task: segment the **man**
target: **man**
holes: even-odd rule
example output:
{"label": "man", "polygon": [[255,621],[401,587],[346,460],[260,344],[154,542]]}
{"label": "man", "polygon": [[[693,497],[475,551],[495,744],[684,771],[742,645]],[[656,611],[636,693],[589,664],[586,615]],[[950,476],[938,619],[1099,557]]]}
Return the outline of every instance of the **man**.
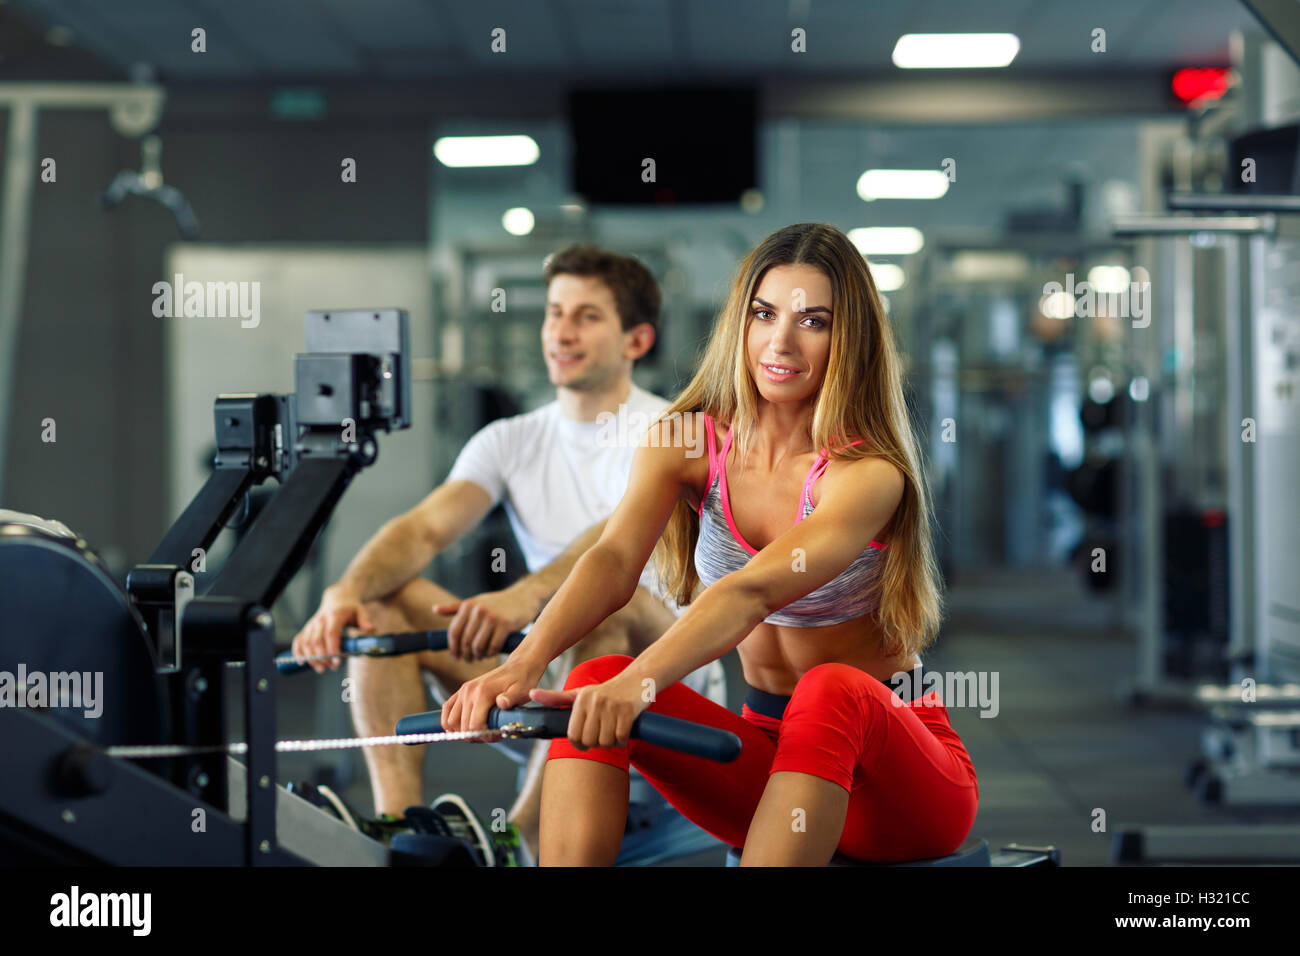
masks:
{"label": "man", "polygon": [[[631,367],[653,346],[660,312],[660,292],[650,272],[637,261],[590,245],[574,245],[552,256],[546,264],[547,306],[540,339],[556,400],[532,412],[493,422],[476,433],[462,450],[445,482],[412,510],[389,521],[359,552],[338,582],[326,590],[319,610],[293,640],[293,653],[300,658],[337,654],[345,625],[376,633],[447,628],[449,650],[388,658],[349,658],[354,693],[351,709],[359,735],[389,735],[400,716],[428,710],[420,672],[430,672],[447,693],[493,668],[508,633],[527,628],[601,530],[626,488],[637,439],[668,402],[632,384]],[[419,574],[439,554],[476,526],[502,500],[530,573],[505,589],[462,600]],[[637,654],[671,626],[677,609],[658,595],[652,571],[646,568],[633,600],[558,660],[549,676],[553,687],[562,687],[569,670],[580,662],[610,653]],[[647,862],[717,846],[716,841],[681,817],[641,779],[634,780],[629,832],[621,862]],[[397,817],[422,801],[421,768],[425,747],[365,748],[378,815]],[[546,742],[535,743],[509,818],[535,858],[539,830],[540,794]],[[725,705],[725,687],[718,661],[688,676],[684,683]],[[337,659],[310,663],[319,672],[340,666]]]}

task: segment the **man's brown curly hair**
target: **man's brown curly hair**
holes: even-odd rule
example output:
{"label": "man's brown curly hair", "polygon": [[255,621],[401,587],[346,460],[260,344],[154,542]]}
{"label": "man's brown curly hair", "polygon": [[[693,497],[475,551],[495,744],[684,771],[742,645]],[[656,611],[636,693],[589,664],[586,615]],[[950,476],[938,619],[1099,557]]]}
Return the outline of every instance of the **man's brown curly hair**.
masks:
{"label": "man's brown curly hair", "polygon": [[625,332],[639,324],[648,323],[658,331],[662,299],[658,284],[647,268],[635,258],[618,254],[589,243],[578,243],[556,252],[546,260],[544,274],[547,284],[558,275],[565,274],[599,278],[607,285],[614,297],[622,328]]}

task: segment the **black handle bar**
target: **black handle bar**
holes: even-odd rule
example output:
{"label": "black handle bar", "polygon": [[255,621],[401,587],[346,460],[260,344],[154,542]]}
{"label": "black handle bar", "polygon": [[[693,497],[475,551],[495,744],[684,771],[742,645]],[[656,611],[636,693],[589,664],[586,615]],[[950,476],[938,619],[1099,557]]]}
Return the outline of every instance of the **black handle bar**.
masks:
{"label": "black handle bar", "polygon": [[[378,635],[363,635],[343,637],[339,653],[386,657],[418,652],[423,650],[438,651],[444,650],[448,647],[447,630],[438,630],[407,632]],[[286,675],[296,674],[310,669],[309,664],[297,662],[290,650],[277,655],[276,664],[279,673]],[[513,632],[507,636],[503,651],[510,652],[517,648],[526,636],[521,633]]]}
{"label": "black handle bar", "polygon": [[[734,761],[741,752],[741,740],[732,732],[648,711],[639,715],[632,727],[631,736],[649,744],[723,763]],[[567,736],[570,712],[569,708],[526,707],[504,710],[493,707],[486,722],[489,729],[498,729],[506,724],[519,723],[530,729],[541,729],[540,737],[550,738]],[[442,732],[439,710],[401,717],[394,732],[399,735]]]}

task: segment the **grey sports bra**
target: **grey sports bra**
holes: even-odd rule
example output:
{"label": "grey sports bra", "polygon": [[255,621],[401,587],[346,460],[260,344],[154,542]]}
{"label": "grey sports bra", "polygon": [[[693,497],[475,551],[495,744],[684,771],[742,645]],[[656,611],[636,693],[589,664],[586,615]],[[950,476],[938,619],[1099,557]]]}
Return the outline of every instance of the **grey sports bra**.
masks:
{"label": "grey sports bra", "polygon": [[[694,555],[697,573],[703,585],[707,587],[727,574],[744,566],[757,551],[744,541],[732,517],[726,481],[725,461],[731,445],[730,428],[720,451],[715,453],[715,427],[711,418],[704,414],[710,459],[709,487],[699,506],[699,533]],[[875,602],[868,592],[883,567],[885,545],[872,541],[867,549],[846,569],[825,585],[765,618],[766,623],[780,626],[815,627],[836,624],[862,616],[875,610]],[[811,487],[825,470],[831,459],[821,453],[805,480],[795,525],[815,510],[811,500]]]}

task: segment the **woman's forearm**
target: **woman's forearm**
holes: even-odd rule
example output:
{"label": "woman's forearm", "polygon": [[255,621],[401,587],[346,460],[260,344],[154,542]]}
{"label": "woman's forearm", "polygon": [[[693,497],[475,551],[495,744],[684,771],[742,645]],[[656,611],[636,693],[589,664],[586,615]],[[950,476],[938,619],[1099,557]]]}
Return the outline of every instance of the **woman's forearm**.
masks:
{"label": "woman's forearm", "polygon": [[666,688],[701,667],[721,657],[740,643],[769,613],[759,592],[747,586],[743,579],[733,574],[705,589],[682,616],[664,634],[637,657],[620,675],[654,689]]}
{"label": "woman's forearm", "polygon": [[616,555],[597,544],[587,550],[576,563],[560,588],[550,600],[524,640],[512,655],[512,659],[525,660],[543,668],[630,601],[635,593],[639,574],[629,572]]}

